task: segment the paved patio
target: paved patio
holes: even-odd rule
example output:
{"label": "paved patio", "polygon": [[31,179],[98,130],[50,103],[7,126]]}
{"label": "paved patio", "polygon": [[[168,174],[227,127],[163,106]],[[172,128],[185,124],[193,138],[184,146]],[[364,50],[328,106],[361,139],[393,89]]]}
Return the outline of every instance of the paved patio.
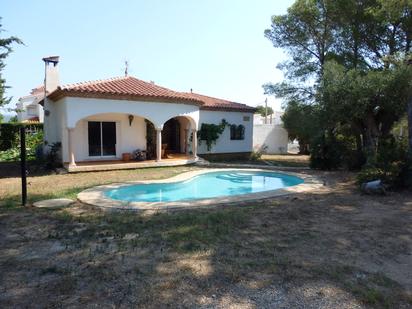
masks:
{"label": "paved patio", "polygon": [[129,169],[157,167],[180,166],[197,162],[199,158],[195,158],[192,156],[188,156],[184,154],[171,154],[166,158],[159,161],[154,160],[136,161],[130,161],[126,162],[121,160],[99,161],[90,161],[76,162],[76,166],[70,166],[69,164],[65,164],[65,167],[70,173],[75,172],[102,171]]}

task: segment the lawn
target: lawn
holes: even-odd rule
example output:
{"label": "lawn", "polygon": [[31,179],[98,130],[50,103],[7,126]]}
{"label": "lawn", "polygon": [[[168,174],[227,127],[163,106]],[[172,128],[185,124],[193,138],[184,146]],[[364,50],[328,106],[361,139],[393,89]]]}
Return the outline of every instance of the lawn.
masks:
{"label": "lawn", "polygon": [[[66,209],[50,210],[17,207],[19,183],[17,178],[0,179],[2,205],[0,212],[0,303],[2,308],[38,306],[43,307],[67,306],[84,307],[139,307],[148,308],[171,307],[204,308],[298,308],[406,308],[412,306],[412,261],[411,257],[412,239],[412,193],[392,193],[386,196],[363,196],[356,190],[351,173],[317,173],[327,184],[318,192],[302,194],[208,210],[195,210],[172,213],[141,214],[130,212],[107,213],[79,204]],[[30,178],[32,198],[65,195],[73,198],[77,192],[88,186],[116,181],[168,177],[196,167],[179,167],[110,172],[38,176]]]}

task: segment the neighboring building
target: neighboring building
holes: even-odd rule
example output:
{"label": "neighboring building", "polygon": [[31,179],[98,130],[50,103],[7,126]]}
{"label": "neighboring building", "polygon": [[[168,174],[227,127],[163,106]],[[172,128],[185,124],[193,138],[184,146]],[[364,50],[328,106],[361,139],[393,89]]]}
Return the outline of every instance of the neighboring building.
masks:
{"label": "neighboring building", "polygon": [[[220,154],[251,154],[253,145],[253,115],[255,108],[242,104],[189,92],[178,92],[129,76],[62,86],[58,86],[50,76],[57,78],[57,62],[46,59],[46,88],[49,94],[43,103],[45,112],[44,127],[45,144],[50,145],[57,142],[61,143],[62,161],[72,167],[78,162],[105,160],[120,160],[125,153],[131,153],[138,149],[147,151],[148,156],[160,161],[163,153],[179,153],[196,158],[197,154],[201,155]],[[231,128],[227,127],[209,152],[204,142],[197,143],[197,133],[203,123],[220,124],[223,119],[240,129],[241,134],[231,134]]]}
{"label": "neighboring building", "polygon": [[276,112],[272,115],[267,116],[265,124],[265,117],[263,117],[259,114],[254,115],[253,142],[253,147],[255,151],[265,148],[266,153],[271,154],[286,154],[288,151],[288,135],[287,131],[283,128],[283,124],[281,118],[283,112]]}
{"label": "neighboring building", "polygon": [[33,89],[32,90],[29,95],[20,98],[16,106],[17,114],[17,118],[19,122],[34,122],[34,123],[38,122],[42,123],[44,118],[44,113],[42,105],[38,104],[44,97],[44,86],[40,86]]}

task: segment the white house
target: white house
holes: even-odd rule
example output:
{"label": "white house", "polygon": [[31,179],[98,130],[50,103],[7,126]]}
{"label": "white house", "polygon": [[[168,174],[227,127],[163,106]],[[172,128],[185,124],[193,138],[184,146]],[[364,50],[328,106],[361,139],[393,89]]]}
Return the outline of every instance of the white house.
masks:
{"label": "white house", "polygon": [[[148,156],[159,162],[165,158],[164,153],[182,155],[195,160],[198,155],[222,154],[229,155],[250,154],[253,146],[253,114],[255,109],[246,105],[189,92],[178,92],[129,76],[60,86],[55,82],[58,60],[53,57],[44,59],[46,63],[46,89],[49,94],[41,103],[44,107],[44,134],[45,144],[61,143],[61,158],[63,163],[67,164],[69,170],[76,170],[75,166],[94,161],[117,161],[138,149],[146,151]],[[220,124],[223,118],[232,126],[227,126],[211,150],[207,150],[206,144],[200,140],[198,145],[198,131],[203,123],[212,124]]]}
{"label": "white house", "polygon": [[32,90],[29,95],[21,97],[16,105],[17,114],[17,118],[19,122],[43,122],[44,114],[42,105],[38,104],[44,97],[44,86],[40,86],[33,89]]}

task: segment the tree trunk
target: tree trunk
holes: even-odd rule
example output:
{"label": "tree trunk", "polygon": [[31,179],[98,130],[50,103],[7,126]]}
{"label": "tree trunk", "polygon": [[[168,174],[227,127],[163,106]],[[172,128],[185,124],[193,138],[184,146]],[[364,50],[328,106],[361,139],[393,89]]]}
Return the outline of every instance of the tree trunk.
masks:
{"label": "tree trunk", "polygon": [[409,167],[406,175],[406,186],[412,188],[412,96],[410,96],[408,102],[407,110],[408,128],[408,159],[408,163]]}
{"label": "tree trunk", "polygon": [[407,111],[408,119],[408,132],[409,150],[409,156],[412,160],[412,96],[409,98]]}
{"label": "tree trunk", "polygon": [[377,151],[378,144],[379,140],[379,131],[373,112],[372,112],[367,115],[367,117],[365,123],[365,129],[364,142],[366,151],[367,161],[366,163],[369,164],[373,165],[375,162]]}

